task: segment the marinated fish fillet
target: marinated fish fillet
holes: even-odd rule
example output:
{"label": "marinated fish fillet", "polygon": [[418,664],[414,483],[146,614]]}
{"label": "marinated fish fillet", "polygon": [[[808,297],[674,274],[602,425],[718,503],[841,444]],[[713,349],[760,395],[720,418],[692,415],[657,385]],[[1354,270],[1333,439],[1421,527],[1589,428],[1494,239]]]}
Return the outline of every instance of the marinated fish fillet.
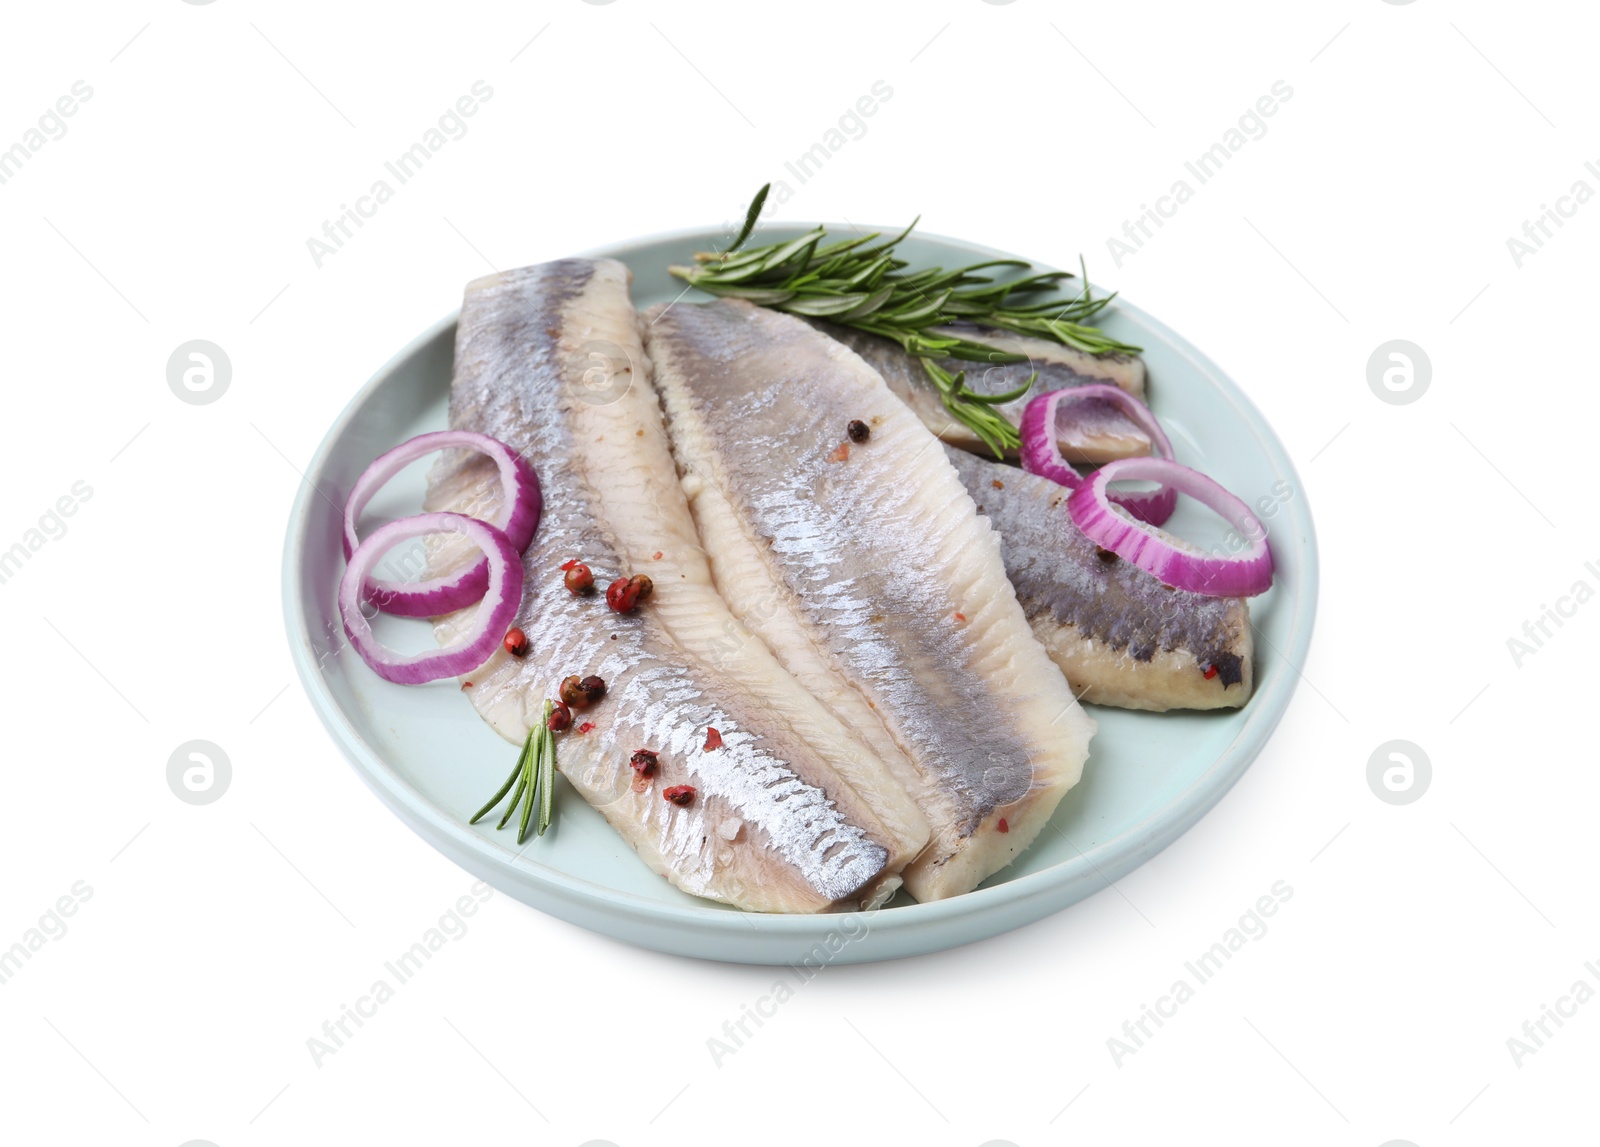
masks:
{"label": "marinated fish fillet", "polygon": [[[628,271],[617,261],[567,260],[495,275],[469,284],[457,335],[450,423],[494,436],[522,452],[540,477],[545,508],[535,539],[523,557],[527,583],[517,621],[532,646],[523,659],[501,652],[471,677],[470,701],[498,732],[519,745],[564,676],[598,674],[609,686],[602,701],[574,715],[579,723],[558,741],[559,769],[654,869],[686,892],[761,912],[812,912],[880,903],[898,884],[898,872],[927,842],[927,821],[879,764],[735,622],[716,594],[673,465],[628,293]],[[494,507],[499,481],[484,459],[450,453],[430,474],[429,507],[483,515]],[[618,576],[647,572],[655,581],[654,595],[633,615],[615,614],[600,595],[577,597],[564,588],[562,565],[573,558],[588,563],[600,588]],[[629,757],[640,747],[659,753],[658,775],[637,787]],[[687,807],[665,801],[663,790],[687,783],[697,791]],[[710,634],[732,635],[738,646],[710,659]],[[462,558],[439,549],[429,560],[434,575]],[[450,640],[451,617],[439,621],[440,640]],[[712,727],[720,733],[721,747],[706,748]]]}
{"label": "marinated fish fillet", "polygon": [[999,532],[1007,573],[1035,633],[1082,700],[1133,709],[1155,710],[1238,707],[1249,699],[1253,685],[1253,645],[1247,602],[1240,598],[1218,598],[1170,589],[1140,568],[1102,552],[1077,529],[1068,515],[1066,489],[1046,479],[948,447],[946,451],[978,507]]}
{"label": "marinated fish fillet", "polygon": [[[966,371],[966,385],[981,394],[1001,394],[1021,386],[1035,370],[1039,377],[1026,394],[992,409],[1017,426],[1029,401],[1039,393],[1094,383],[1115,385],[1142,400],[1146,389],[1144,361],[1133,355],[1092,355],[1049,341],[963,323],[936,329],[933,333],[954,335],[1010,353],[1027,355],[1027,361],[986,363],[948,359],[940,362],[950,372]],[[971,429],[950,415],[919,360],[891,339],[814,319],[812,324],[854,351],[882,375],[889,388],[906,403],[939,438],[964,450],[990,454]],[[1073,410],[1072,426],[1063,429],[1058,441],[1066,460],[1097,465],[1120,458],[1147,455],[1152,447],[1148,435],[1114,406],[1102,399],[1089,399]]]}
{"label": "marinated fish fillet", "polygon": [[[718,587],[734,612],[799,680],[881,753],[933,824],[931,848],[904,871],[906,886],[920,901],[960,894],[1006,865],[1033,840],[1080,774],[1094,726],[1036,640],[1006,580],[997,537],[981,518],[933,437],[860,358],[797,319],[732,299],[701,306],[679,305],[649,312],[645,333],[678,464]],[[869,440],[851,445],[845,427],[854,419],[871,426]]]}

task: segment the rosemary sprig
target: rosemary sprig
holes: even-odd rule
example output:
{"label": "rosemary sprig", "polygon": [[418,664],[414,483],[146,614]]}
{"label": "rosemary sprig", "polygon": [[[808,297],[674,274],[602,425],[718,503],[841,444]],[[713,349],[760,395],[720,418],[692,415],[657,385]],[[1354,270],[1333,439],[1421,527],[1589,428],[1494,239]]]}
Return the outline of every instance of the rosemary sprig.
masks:
{"label": "rosemary sprig", "polygon": [[515,784],[515,791],[496,829],[503,829],[521,804],[523,805],[517,839],[519,845],[525,841],[535,805],[539,807],[535,834],[542,836],[551,822],[553,807],[555,744],[548,722],[554,705],[547,699],[540,721],[530,731],[513,770],[499,790],[468,822],[475,824],[493,809]]}
{"label": "rosemary sprig", "polygon": [[1017,428],[991,408],[996,405],[1015,400],[1027,392],[1037,377],[1036,371],[1016,389],[1001,394],[982,395],[965,387],[965,372],[951,373],[932,358],[923,357],[919,361],[939,392],[947,411],[971,429],[998,458],[1004,458],[1007,447],[1016,449],[1020,441]]}
{"label": "rosemary sprig", "polygon": [[[755,195],[738,236],[726,252],[696,252],[693,266],[671,266],[671,274],[714,295],[747,299],[754,304],[807,317],[821,318],[896,341],[906,352],[921,359],[947,410],[976,433],[998,456],[1018,446],[1017,429],[991,407],[1024,395],[1033,381],[1005,395],[980,395],[964,385],[964,372],[952,374],[934,359],[997,363],[1026,362],[1026,358],[937,328],[964,321],[1049,340],[1092,354],[1136,353],[1141,349],[1108,336],[1090,323],[1116,296],[1093,297],[1080,259],[1080,276],[1065,272],[1038,273],[1001,283],[985,272],[1003,268],[1029,269],[1031,264],[1018,260],[994,260],[948,271],[937,267],[911,271],[894,250],[918,223],[883,243],[879,232],[833,243],[822,226],[794,239],[743,250],[767,197],[770,183]],[[1057,285],[1076,276],[1082,283],[1082,291],[1062,296]]]}

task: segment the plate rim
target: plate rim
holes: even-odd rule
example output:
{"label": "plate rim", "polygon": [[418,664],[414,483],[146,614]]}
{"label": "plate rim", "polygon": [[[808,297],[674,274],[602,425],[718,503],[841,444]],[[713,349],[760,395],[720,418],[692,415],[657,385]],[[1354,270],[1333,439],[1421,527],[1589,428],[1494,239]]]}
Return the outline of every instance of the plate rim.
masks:
{"label": "plate rim", "polygon": [[[458,307],[426,328],[386,360],[349,400],[325,431],[296,492],[287,523],[281,585],[287,634],[296,674],[322,724],[365,783],[416,833],[454,862],[534,907],[615,938],[682,955],[749,963],[788,963],[790,957],[730,950],[708,955],[708,947],[766,936],[787,954],[796,939],[838,931],[839,914],[756,914],[714,906],[660,902],[557,870],[476,832],[416,789],[365,739],[322,680],[311,643],[315,636],[299,590],[313,496],[334,444],[395,372],[458,323]],[[1286,448],[1244,390],[1184,336],[1118,294],[1113,306],[1158,336],[1221,395],[1281,476],[1302,493],[1288,520],[1304,532],[1294,543],[1302,555],[1292,599],[1284,603],[1291,616],[1289,640],[1276,651],[1284,669],[1255,690],[1236,735],[1182,791],[1116,835],[1077,852],[1090,871],[1077,871],[1070,860],[952,898],[856,915],[870,915],[873,945],[851,944],[834,962],[886,959],[954,947],[1032,923],[1098,891],[1075,894],[1077,887],[1092,880],[1106,888],[1182,836],[1227,794],[1257,757],[1291,705],[1315,627],[1320,581],[1319,550],[1309,498]],[[573,256],[623,258],[618,252],[721,234],[723,228],[691,227],[639,236]],[[813,229],[899,232],[870,225],[781,221],[760,229],[758,236]],[[918,230],[919,237],[995,258],[1024,258],[969,240]],[[930,945],[915,943],[916,936],[975,920],[986,922]],[[627,934],[629,924],[649,929],[648,937]],[[687,929],[688,936],[660,935]],[[1023,260],[1048,271],[1048,264]]]}

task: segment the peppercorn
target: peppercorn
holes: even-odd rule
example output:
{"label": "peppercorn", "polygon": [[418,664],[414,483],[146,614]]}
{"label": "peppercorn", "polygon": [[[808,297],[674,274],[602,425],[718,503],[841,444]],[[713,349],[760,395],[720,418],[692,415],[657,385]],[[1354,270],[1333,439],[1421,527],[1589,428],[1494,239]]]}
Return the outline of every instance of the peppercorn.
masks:
{"label": "peppercorn", "polygon": [[637,605],[637,594],[630,590],[629,580],[625,578],[618,578],[609,585],[606,592],[606,603],[613,610],[620,613],[631,612]]}
{"label": "peppercorn", "polygon": [[528,653],[530,646],[524,631],[520,628],[514,627],[507,631],[502,645],[510,655],[517,657],[523,657]]}
{"label": "peppercorn", "polygon": [[553,701],[551,712],[547,721],[547,727],[550,732],[563,732],[572,725],[572,716],[570,708],[567,703],[560,701]]}
{"label": "peppercorn", "polygon": [[677,785],[666,788],[662,794],[665,800],[679,806],[686,806],[693,802],[696,795],[696,789],[689,785]]}
{"label": "peppercorn", "polygon": [[634,752],[629,760],[630,765],[640,776],[647,777],[654,775],[658,765],[658,754],[654,751],[646,749],[639,749]]}
{"label": "peppercorn", "polygon": [[641,602],[649,598],[653,592],[653,581],[646,575],[635,575],[629,578],[619,578],[612,582],[605,593],[608,607],[619,613],[629,613],[634,611]]}
{"label": "peppercorn", "polygon": [[851,441],[859,444],[865,442],[870,436],[870,427],[864,422],[858,419],[849,421],[847,428],[847,434]]}
{"label": "peppercorn", "polygon": [[562,680],[559,692],[561,701],[568,706],[582,708],[599,700],[604,696],[606,689],[605,681],[596,676],[590,676],[580,679],[574,674]]}
{"label": "peppercorn", "polygon": [[564,578],[565,587],[574,595],[586,596],[595,593],[595,587],[593,573],[587,565],[581,562],[575,562],[566,571]]}

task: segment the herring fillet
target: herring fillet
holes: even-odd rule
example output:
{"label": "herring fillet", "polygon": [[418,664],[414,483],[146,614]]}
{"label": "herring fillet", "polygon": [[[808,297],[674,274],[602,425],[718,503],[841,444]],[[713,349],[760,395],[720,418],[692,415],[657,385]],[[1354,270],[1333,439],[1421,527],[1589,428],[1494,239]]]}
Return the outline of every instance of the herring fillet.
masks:
{"label": "herring fillet", "polygon": [[[1068,491],[1047,479],[948,447],[946,452],[980,510],[999,532],[1007,573],[1035,633],[1083,701],[1143,710],[1210,709],[1243,706],[1253,690],[1253,643],[1246,599],[1220,598],[1169,589],[1148,573],[1113,556],[1107,560],[1071,521],[1066,504]],[[1205,676],[1207,666],[1218,670],[1210,679]]]}
{"label": "herring fillet", "polygon": [[[681,304],[647,313],[646,338],[676,455],[718,586],[731,607],[806,687],[824,700],[870,743],[894,742],[885,757],[933,823],[930,850],[904,870],[906,887],[921,901],[968,892],[1027,847],[1080,776],[1093,726],[1031,632],[1005,576],[997,541],[928,430],[861,359],[798,319],[730,299],[702,306]],[[846,424],[856,418],[871,425],[869,441],[846,448]]]}
{"label": "herring fillet", "polygon": [[[932,329],[929,334],[956,336],[1027,357],[1027,361],[991,363],[946,359],[938,361],[950,373],[965,372],[966,385],[981,394],[1000,394],[1015,389],[1037,371],[1038,377],[1030,389],[1017,399],[991,407],[996,413],[1017,427],[1030,400],[1040,393],[1094,383],[1116,385],[1137,399],[1144,399],[1146,374],[1143,361],[1136,356],[1120,354],[1092,355],[1057,343],[966,323]],[[950,414],[918,359],[891,339],[821,320],[809,320],[813,325],[860,355],[939,438],[963,449],[988,455],[989,451],[973,431]],[[1122,458],[1148,455],[1152,447],[1149,437],[1138,425],[1105,399],[1088,399],[1074,406],[1070,426],[1061,429],[1058,442],[1067,461],[1098,464]]]}
{"label": "herring fillet", "polygon": [[[492,435],[519,450],[539,475],[545,505],[539,529],[524,557],[527,582],[517,620],[532,648],[521,660],[501,651],[471,676],[470,701],[499,733],[519,744],[564,676],[597,674],[609,684],[604,700],[574,716],[595,726],[586,734],[571,729],[558,740],[559,769],[653,868],[686,892],[757,911],[810,912],[875,904],[897,886],[899,869],[926,839],[891,826],[836,770],[826,754],[858,752],[840,726],[809,729],[787,719],[785,709],[804,713],[814,702],[787,678],[791,704],[780,703],[781,681],[759,690],[683,646],[662,619],[675,608],[675,582],[686,583],[699,551],[663,554],[654,598],[634,615],[617,615],[599,597],[577,598],[564,588],[560,566],[571,557],[587,561],[600,585],[636,569],[626,532],[654,520],[665,538],[693,530],[660,430],[661,416],[640,344],[625,267],[614,261],[567,260],[486,277],[468,285],[457,335],[450,424]],[[480,457],[451,452],[430,473],[429,507],[482,514],[495,497],[495,471]],[[644,792],[634,791],[629,756],[638,747],[659,752],[659,774]],[[662,799],[663,788],[685,782],[698,790],[692,805],[680,808]],[[460,558],[438,549],[429,558],[432,573]],[[721,748],[704,748],[710,726],[721,733]],[[453,618],[439,620],[440,639],[448,641]]]}

